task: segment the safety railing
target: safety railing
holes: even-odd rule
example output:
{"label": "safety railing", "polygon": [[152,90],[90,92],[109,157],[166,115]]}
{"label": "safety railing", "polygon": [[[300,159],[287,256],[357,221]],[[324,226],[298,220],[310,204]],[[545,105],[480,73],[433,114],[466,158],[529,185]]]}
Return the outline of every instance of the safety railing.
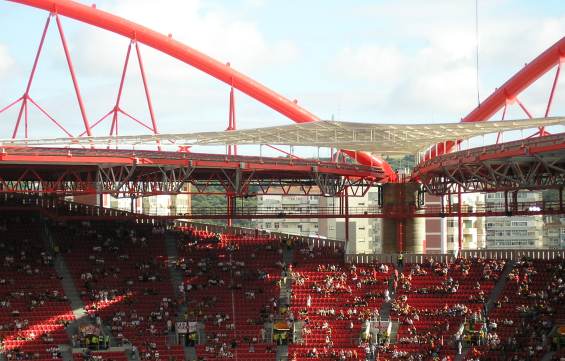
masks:
{"label": "safety railing", "polygon": [[[405,205],[350,207],[347,214],[339,206],[329,207],[304,206],[260,207],[236,207],[230,215],[225,208],[214,207],[180,207],[168,209],[167,215],[163,215],[161,210],[154,210],[142,213],[133,213],[128,211],[67,201],[57,198],[50,198],[27,196],[14,196],[0,193],[0,204],[4,205],[23,206],[34,205],[54,211],[61,216],[70,213],[77,215],[97,217],[99,216],[110,217],[114,216],[140,218],[182,218],[205,219],[209,218],[224,219],[229,217],[253,219],[255,217],[279,219],[290,218],[302,218],[306,219],[321,217],[329,218],[333,217],[337,218],[354,217],[360,218],[367,217],[403,216],[430,217],[455,217],[458,213],[458,204],[445,205],[442,207],[438,205],[427,205],[421,208],[416,208],[412,205]],[[565,212],[564,205],[556,201],[542,201],[538,202],[521,202],[515,203],[509,202],[507,206],[502,202],[481,204],[474,206],[462,204],[461,211],[462,216],[496,216],[517,214],[528,215],[559,213]]]}
{"label": "safety railing", "polygon": [[[482,250],[462,250],[459,255],[459,258],[468,259],[473,259],[477,258],[486,259],[502,259],[518,261],[525,258],[537,260],[550,260],[565,259],[565,249],[484,249]],[[398,252],[391,254],[347,254],[344,260],[348,263],[366,264],[377,263],[396,263],[399,256]],[[427,259],[433,258],[436,261],[444,263],[450,263],[456,260],[457,257],[453,254],[403,254],[403,263],[422,263]]]}
{"label": "safety railing", "polygon": [[[273,216],[273,218],[284,218],[287,216],[300,216],[306,218],[314,217],[320,215],[343,217],[345,216],[344,212],[338,206],[334,207],[293,206],[271,207],[244,207],[235,207],[233,215],[249,217],[258,216]],[[197,216],[201,217],[210,216],[227,216],[227,210],[222,208],[214,207],[194,207],[190,208],[175,208],[170,210],[174,212],[172,215],[181,216]],[[379,214],[383,212],[381,207],[374,206],[372,207],[349,207],[349,215],[374,214]],[[159,215],[159,209],[144,213],[150,215]]]}

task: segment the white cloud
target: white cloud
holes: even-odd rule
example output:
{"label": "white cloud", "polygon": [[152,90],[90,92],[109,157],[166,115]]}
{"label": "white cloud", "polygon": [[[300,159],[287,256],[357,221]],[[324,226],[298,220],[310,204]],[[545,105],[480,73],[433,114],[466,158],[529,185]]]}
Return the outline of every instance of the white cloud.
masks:
{"label": "white cloud", "polygon": [[[284,64],[296,60],[298,48],[288,40],[281,40],[270,44],[253,21],[240,20],[223,7],[207,7],[205,2],[198,0],[171,0],[164,6],[155,6],[154,0],[126,0],[119,2],[113,7],[104,10],[133,21],[164,34],[172,34],[173,38],[224,63],[228,62],[235,68],[244,72],[254,72],[259,68]],[[104,56],[108,53],[124,56],[127,40],[112,34],[103,34],[99,31],[93,31],[89,29],[82,34],[85,43],[91,44],[81,56],[81,60],[88,64],[90,71],[113,69],[117,71],[121,70],[122,62],[111,56]],[[155,53],[147,55],[158,68],[153,74],[189,76],[190,71],[182,72],[190,66],[176,63],[172,69],[167,56]]]}
{"label": "white cloud", "polygon": [[391,47],[385,47],[367,45],[356,48],[349,47],[342,49],[335,59],[330,65],[330,69],[337,72],[341,75],[352,78],[379,82],[380,85],[392,85],[400,79],[398,77],[409,61],[399,48]]}
{"label": "white cloud", "polygon": [[[428,8],[416,0],[379,5],[363,9],[364,16],[380,16],[391,13],[388,22],[403,24],[392,29],[389,37],[377,36],[354,47],[343,47],[328,64],[328,70],[336,76],[336,80],[356,85],[348,87],[349,98],[358,98],[354,107],[361,109],[372,106],[374,114],[393,114],[394,118],[403,113],[405,119],[415,116],[438,116],[444,118],[435,120],[454,121],[465,115],[476,106],[476,88],[474,6],[469,7],[470,2],[437,1]],[[495,4],[485,2],[482,10],[486,13],[480,22],[480,62],[481,68],[480,91],[482,100],[520,69],[525,64],[562,37],[565,32],[565,17],[523,17],[514,13],[502,17],[491,14]],[[547,100],[548,86],[536,86],[524,93],[533,109],[543,108],[540,103]],[[343,116],[353,118],[357,115],[354,110]]]}
{"label": "white cloud", "polygon": [[0,45],[0,77],[9,72],[13,67],[15,63],[14,60],[9,53],[7,48],[1,44]]}

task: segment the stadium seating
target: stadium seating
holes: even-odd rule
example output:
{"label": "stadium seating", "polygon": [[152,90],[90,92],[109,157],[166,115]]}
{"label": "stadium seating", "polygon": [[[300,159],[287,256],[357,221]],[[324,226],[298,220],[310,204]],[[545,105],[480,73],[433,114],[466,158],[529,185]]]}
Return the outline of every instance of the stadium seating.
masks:
{"label": "stadium seating", "polygon": [[114,337],[137,346],[140,352],[150,358],[184,357],[182,347],[170,347],[166,330],[167,319],[174,323],[177,309],[177,304],[167,268],[163,235],[153,232],[152,226],[113,222],[74,222],[60,225],[54,228],[54,236],[59,242],[69,269],[89,315],[94,322],[98,316],[107,325],[111,327]]}
{"label": "stadium seating", "polygon": [[305,322],[305,332],[302,344],[289,346],[289,358],[299,360],[308,358],[315,354],[319,359],[334,360],[343,357],[354,360],[365,359],[365,347],[358,342],[364,320],[374,318],[379,312],[390,275],[390,268],[385,272],[381,272],[377,265],[352,267],[344,264],[342,252],[334,248],[313,247],[299,249],[294,254],[293,276],[294,280],[291,309],[297,319]]}
{"label": "stadium seating", "polygon": [[237,359],[254,360],[274,360],[272,346],[267,344],[261,335],[264,322],[274,319],[277,309],[280,290],[277,284],[281,277],[282,255],[279,242],[267,237],[239,236],[227,234],[217,235],[211,233],[189,229],[181,229],[179,266],[185,274],[185,285],[188,302],[189,320],[204,322],[208,339],[207,345],[198,347],[197,354],[209,360],[228,355],[237,355]]}
{"label": "stadium seating", "polygon": [[[142,361],[184,359],[184,349],[166,329],[179,318],[204,323],[207,339],[195,347],[198,357],[204,360],[234,359],[256,361],[274,360],[277,348],[268,337],[264,322],[296,320],[304,323],[301,341],[289,346],[289,360],[365,360],[370,349],[360,338],[368,319],[376,319],[383,305],[385,290],[397,285],[390,317],[399,324],[396,344],[378,348],[379,360],[407,360],[411,358],[453,360],[458,350],[454,335],[462,324],[472,324],[475,330],[488,329],[488,340],[468,351],[467,360],[540,360],[550,348],[548,333],[556,323],[565,321],[564,294],[565,263],[561,260],[523,260],[516,263],[500,296],[483,323],[484,305],[501,275],[505,264],[503,260],[459,259],[449,265],[434,261],[431,257],[418,264],[405,264],[401,273],[391,264],[345,264],[342,250],[330,247],[294,245],[292,266],[284,265],[281,241],[270,236],[223,234],[181,227],[169,235],[176,237],[179,257],[175,266],[183,276],[182,293],[174,290],[167,262],[164,229],[147,224],[112,221],[63,222],[51,226],[52,234],[83,301],[91,322],[102,322],[111,328],[114,337],[137,346]],[[44,225],[36,214],[12,212],[0,214],[0,348],[9,361],[22,359],[49,360],[61,357],[57,345],[71,343],[64,327],[75,318],[41,237]],[[292,289],[288,313],[281,313],[280,295],[281,275],[285,269],[291,273]],[[125,361],[128,357],[124,352],[93,352],[88,356],[73,354],[74,360]],[[184,304],[187,310],[186,316],[177,314]]]}
{"label": "stadium seating", "polygon": [[57,344],[69,344],[69,339],[65,331],[65,325],[74,319],[70,306],[64,296],[62,287],[54,269],[52,259],[45,251],[41,237],[41,225],[37,216],[29,213],[10,212],[0,214],[0,347],[4,349],[8,360],[31,358],[42,360],[50,360],[57,356],[58,352]]}

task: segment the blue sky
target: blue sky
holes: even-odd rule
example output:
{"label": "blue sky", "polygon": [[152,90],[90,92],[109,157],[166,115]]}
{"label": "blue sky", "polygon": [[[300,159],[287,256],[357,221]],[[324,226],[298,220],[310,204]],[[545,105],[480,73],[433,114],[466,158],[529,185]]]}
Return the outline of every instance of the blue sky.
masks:
{"label": "blue sky", "polygon": [[[235,1],[173,0],[156,2],[148,0],[122,0],[118,1],[96,1],[97,7],[128,18],[165,33],[171,32],[175,38],[232,66],[289,98],[294,99],[321,118],[371,122],[456,122],[476,106],[475,56],[475,0],[335,1],[289,1],[243,0]],[[539,1],[479,0],[480,95],[482,100],[529,61],[565,35],[565,6],[562,1]],[[142,48],[161,131],[221,130],[226,126],[229,88],[216,80],[150,49]],[[62,19],[91,123],[109,110],[113,104],[128,40],[68,19]],[[46,16],[44,12],[2,0],[0,4],[0,108],[22,95]],[[31,95],[74,133],[80,132],[80,119],[56,29],[52,25]],[[238,92],[236,99],[238,126],[242,128],[289,123],[282,116]],[[128,74],[124,96],[124,109],[144,120],[148,118],[136,62],[132,62]],[[541,115],[553,76],[553,71],[520,98],[537,115]],[[38,114],[31,113],[33,136],[45,135],[62,136]],[[2,137],[7,136],[16,116],[13,111],[0,114]],[[565,107],[565,89],[558,90],[554,115],[562,114]],[[142,129],[123,120],[123,134],[142,133]],[[508,114],[515,119],[524,115],[516,106]],[[101,135],[108,132],[109,123],[96,132]]]}

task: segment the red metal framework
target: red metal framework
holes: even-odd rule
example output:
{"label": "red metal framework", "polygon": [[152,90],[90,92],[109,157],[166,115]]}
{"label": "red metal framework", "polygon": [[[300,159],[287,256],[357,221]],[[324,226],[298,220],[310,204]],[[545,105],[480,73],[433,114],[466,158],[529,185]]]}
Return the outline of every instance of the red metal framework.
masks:
{"label": "red metal framework", "polygon": [[[533,118],[532,114],[525,105],[520,100],[518,96],[533,83],[549,71],[555,67],[556,69],[555,76],[549,94],[547,103],[543,116],[548,117],[550,113],[553,102],[556,89],[560,75],[562,63],[565,61],[565,36],[525,66],[504,84],[493,92],[488,98],[461,120],[463,122],[474,122],[487,121],[499,111],[502,109],[502,120],[504,120],[507,112],[508,107],[515,103],[520,107],[528,118]],[[461,141],[450,141],[438,144],[430,149],[426,154],[424,160],[453,151],[455,146]],[[542,126],[535,135],[548,135]],[[498,136],[497,143],[500,139],[500,135]]]}
{"label": "red metal framework", "polygon": [[479,192],[508,191],[523,189],[563,189],[565,182],[565,133],[544,136],[504,143],[446,154],[426,160],[418,165],[414,170],[413,177],[419,179],[430,193],[439,195],[456,194],[460,191],[465,192]]}
{"label": "red metal framework", "polygon": [[[113,113],[110,135],[118,133],[118,113],[122,114],[153,132],[157,134],[157,126],[141,58],[138,43],[144,44],[194,67],[230,85],[230,101],[228,130],[235,130],[235,104],[233,90],[235,88],[277,111],[294,121],[299,123],[319,120],[316,116],[299,106],[296,101],[289,100],[230,67],[229,64],[223,64],[173,39],[130,21],[100,10],[94,6],[90,7],[70,0],[11,0],[11,1],[48,11],[56,17],[57,23],[85,127],[85,132],[81,134],[91,135],[91,129]],[[131,46],[129,45],[115,105],[111,110],[91,127],[88,121],[83,101],[79,90],[67,45],[62,30],[59,15],[65,16],[112,32],[131,39],[136,48],[151,120],[151,127],[122,110],[119,106],[124,76],[127,68]],[[375,167],[382,170],[383,177],[381,181],[396,181],[396,175],[388,163],[380,158],[364,152],[346,150],[343,152],[356,160],[361,164]],[[18,119],[18,124],[23,109],[26,115],[26,138],[27,134],[27,96],[20,98],[23,104]],[[32,79],[48,25],[48,21],[44,31],[30,79]],[[230,146],[227,154],[236,154],[236,146]],[[0,111],[10,108],[16,101]],[[17,133],[17,128],[13,135],[14,138]]]}
{"label": "red metal framework", "polygon": [[347,186],[352,196],[363,196],[383,175],[373,167],[351,164],[340,164],[310,160],[299,160],[291,158],[275,158],[192,153],[98,149],[24,148],[3,148],[0,154],[0,192],[57,195],[109,194],[126,197],[166,194],[226,194],[231,197],[247,197],[262,194],[304,195],[321,195],[334,196],[342,193]]}

